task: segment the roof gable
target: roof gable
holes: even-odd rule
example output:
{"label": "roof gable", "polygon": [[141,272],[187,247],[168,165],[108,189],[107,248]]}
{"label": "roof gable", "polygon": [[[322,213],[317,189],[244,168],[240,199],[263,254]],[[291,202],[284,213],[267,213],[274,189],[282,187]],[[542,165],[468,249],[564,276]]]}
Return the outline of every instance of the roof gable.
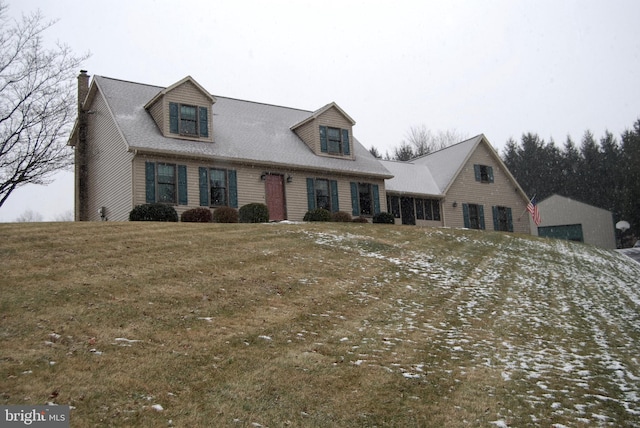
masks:
{"label": "roof gable", "polygon": [[328,104],[313,112],[306,118],[290,127],[293,130],[315,119],[318,119],[328,111],[334,109],[348,121],[353,126],[355,125],[355,121],[342,109],[334,102]]}
{"label": "roof gable", "polygon": [[474,153],[482,146],[490,155],[512,183],[522,197],[528,200],[526,195],[495,150],[482,133],[467,140],[415,159],[409,162],[383,163],[394,175],[393,179],[389,180],[389,190],[393,191],[431,195],[446,195],[450,188],[456,180]]}
{"label": "roof gable", "polygon": [[430,170],[439,189],[444,194],[453,182],[484,137],[481,133],[480,135],[437,151],[428,154],[413,160],[414,163],[425,166]]}
{"label": "roof gable", "polygon": [[186,77],[166,88],[157,93],[154,97],[145,104],[144,108],[147,109],[149,108],[156,102],[166,95],[172,92],[176,89],[184,85],[189,83],[196,87],[198,91],[202,93],[213,105],[216,101],[215,97],[207,91],[194,79],[190,76],[186,76]]}

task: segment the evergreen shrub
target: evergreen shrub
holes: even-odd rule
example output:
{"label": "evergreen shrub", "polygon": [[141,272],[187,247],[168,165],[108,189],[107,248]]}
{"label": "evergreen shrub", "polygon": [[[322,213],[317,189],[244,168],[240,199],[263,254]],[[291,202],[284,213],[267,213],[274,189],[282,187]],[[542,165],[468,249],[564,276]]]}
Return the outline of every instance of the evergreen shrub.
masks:
{"label": "evergreen shrub", "polygon": [[178,222],[178,215],[175,209],[170,205],[158,203],[146,204],[136,206],[129,214],[129,221],[147,221],[170,222]]}
{"label": "evergreen shrub", "polygon": [[386,212],[381,212],[373,216],[373,223],[388,224],[395,224],[395,219],[393,215],[393,214]]}
{"label": "evergreen shrub", "polygon": [[306,213],[302,221],[315,222],[327,222],[331,221],[331,213],[325,209],[320,208],[311,210]]}
{"label": "evergreen shrub", "polygon": [[242,223],[264,223],[269,222],[269,213],[268,208],[265,204],[259,203],[251,203],[241,207],[239,211],[239,221]]}

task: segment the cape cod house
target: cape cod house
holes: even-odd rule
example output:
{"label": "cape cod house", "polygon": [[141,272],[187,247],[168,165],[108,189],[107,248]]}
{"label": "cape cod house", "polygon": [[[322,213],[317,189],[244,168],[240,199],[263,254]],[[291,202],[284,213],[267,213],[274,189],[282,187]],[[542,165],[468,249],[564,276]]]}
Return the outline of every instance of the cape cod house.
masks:
{"label": "cape cod house", "polygon": [[124,221],[136,205],[157,202],[173,204],[179,214],[190,208],[227,206],[238,208],[249,203],[263,203],[268,206],[271,220],[301,220],[308,210],[321,207],[333,211],[346,211],[355,216],[372,216],[386,206],[384,181],[393,175],[355,139],[353,131],[355,121],[334,102],[314,112],[222,97],[212,95],[189,76],[166,88],[97,76],[90,80],[85,70],[78,77],[78,117],[68,143],[75,148],[75,219]]}
{"label": "cape cod house", "polygon": [[99,220],[124,221],[136,205],[156,202],[172,204],[180,214],[190,208],[227,206],[237,208],[249,203],[264,203],[269,207],[270,220],[302,220],[308,210],[322,208],[368,217],[382,211],[393,212],[397,223],[510,231],[530,233],[528,217],[522,215],[529,200],[485,137],[481,135],[410,162],[383,161],[375,158],[354,136],[355,121],[334,102],[313,112],[212,95],[189,75],[167,88],[97,76],[90,80],[85,70],[78,77],[78,117],[68,143],[75,148],[75,220]]}
{"label": "cape cod house", "polygon": [[408,162],[380,161],[393,174],[393,178],[386,180],[386,196],[388,212],[393,213],[397,223],[504,231],[531,234],[530,218],[525,210],[529,199],[484,135],[479,135],[470,139],[426,155]]}

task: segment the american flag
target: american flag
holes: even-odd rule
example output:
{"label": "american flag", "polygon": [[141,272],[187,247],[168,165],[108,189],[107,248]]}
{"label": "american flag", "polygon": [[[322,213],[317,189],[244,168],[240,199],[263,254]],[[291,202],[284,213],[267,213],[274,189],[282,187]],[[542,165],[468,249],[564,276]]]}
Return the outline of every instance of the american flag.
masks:
{"label": "american flag", "polygon": [[541,217],[537,206],[537,202],[535,200],[535,195],[529,202],[527,206],[527,210],[531,215],[533,220],[537,227],[541,222]]}

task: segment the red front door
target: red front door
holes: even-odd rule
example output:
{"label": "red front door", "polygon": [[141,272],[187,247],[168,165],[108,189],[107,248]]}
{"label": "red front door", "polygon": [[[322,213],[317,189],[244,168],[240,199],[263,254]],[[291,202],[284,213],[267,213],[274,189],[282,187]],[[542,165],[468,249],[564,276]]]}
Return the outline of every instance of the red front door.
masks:
{"label": "red front door", "polygon": [[285,194],[284,193],[284,176],[280,175],[268,174],[266,177],[265,188],[266,186],[266,202],[269,212],[269,221],[280,221],[286,219]]}

